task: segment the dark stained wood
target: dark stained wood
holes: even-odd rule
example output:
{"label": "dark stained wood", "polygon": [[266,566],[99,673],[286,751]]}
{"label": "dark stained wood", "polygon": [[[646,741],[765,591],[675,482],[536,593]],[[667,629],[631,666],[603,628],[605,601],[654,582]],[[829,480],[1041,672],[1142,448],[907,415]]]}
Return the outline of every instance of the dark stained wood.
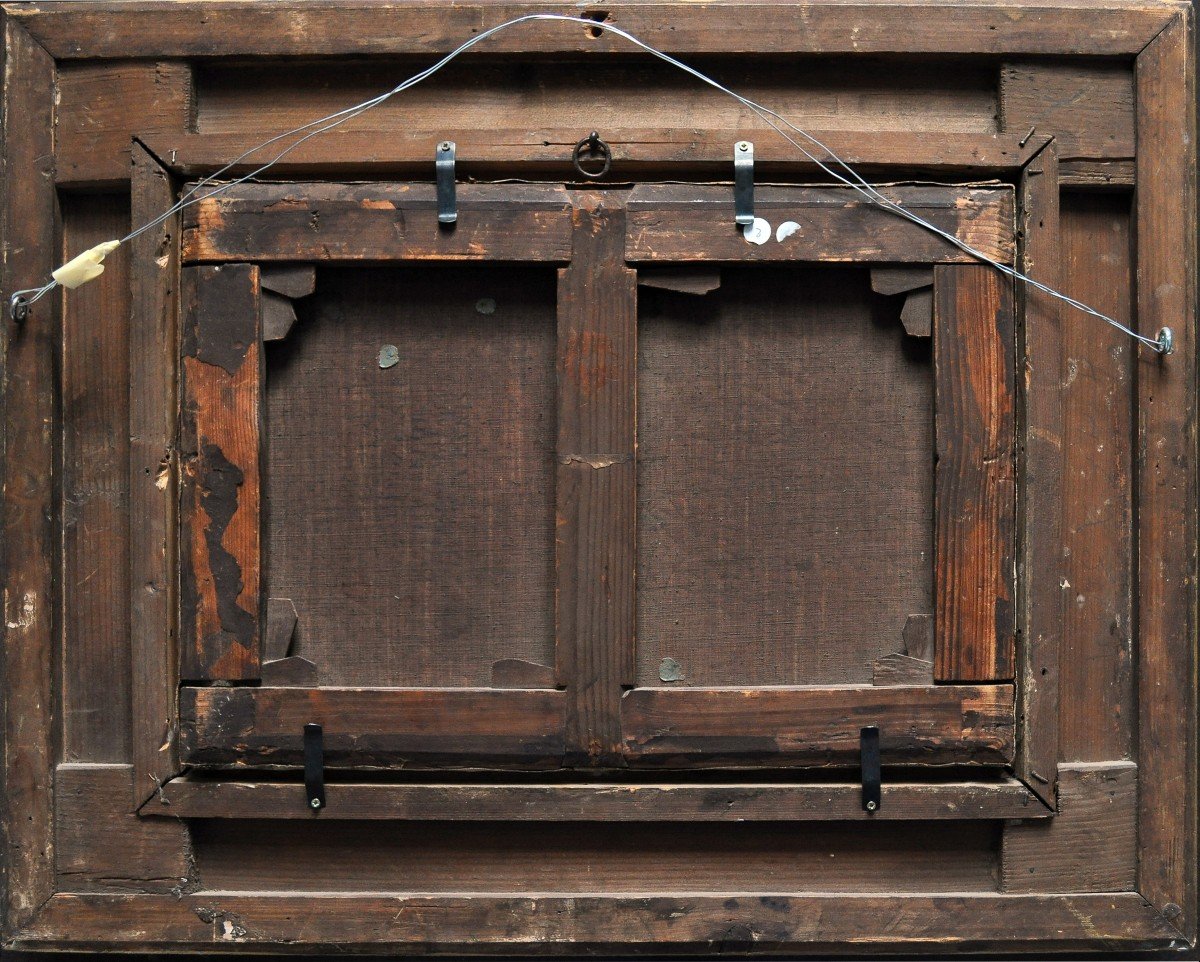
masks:
{"label": "dark stained wood", "polygon": [[56,230],[57,210],[52,181],[54,64],[43,48],[5,10],[3,14],[4,46],[2,178],[0,288],[4,291],[0,351],[3,360],[3,493],[4,643],[0,668],[4,681],[4,779],[0,815],[5,843],[4,932],[9,936],[26,925],[53,890],[51,768],[56,750],[52,719],[57,715],[54,677],[55,613],[59,576],[54,459],[57,422],[54,391],[59,343],[59,298],[51,294],[34,305],[27,320],[17,328],[8,317],[8,294],[18,289],[41,286],[57,264]]}
{"label": "dark stained wood", "polygon": [[929,267],[877,267],[871,269],[871,287],[876,293],[887,295],[905,294],[911,291],[933,286],[933,270]]}
{"label": "dark stained wood", "polygon": [[[104,275],[63,297],[62,420],[63,629],[62,634],[62,759],[73,762],[126,762],[130,760],[130,692],[128,526],[129,286],[130,249],[120,247],[106,258]],[[63,236],[60,264],[101,242],[123,237],[129,230],[129,197],[123,194],[62,198]]]}
{"label": "dark stained wood", "polygon": [[[513,784],[439,784],[327,783],[328,814],[339,819],[489,821],[740,821],[843,820],[1042,819],[1052,815],[1024,786],[1011,777],[985,782],[959,782],[949,785],[887,781],[882,787],[882,804],[875,814],[863,811],[859,782],[782,784],[770,782],[742,784],[700,783],[645,784],[634,782],[537,785]],[[164,785],[161,795],[141,809],[145,816],[241,819],[283,818],[311,820],[312,814],[301,805],[303,790],[299,783],[226,781],[183,776]]]}
{"label": "dark stained wood", "polygon": [[1134,77],[1129,62],[1068,59],[1054,62],[1038,61],[1008,63],[1002,66],[1000,75],[1001,129],[1009,134],[1023,137],[1030,131],[1055,134],[1055,146],[1061,159],[1127,159],[1135,157]]}
{"label": "dark stained wood", "polygon": [[323,725],[325,760],[330,767],[376,765],[402,767],[450,759],[538,766],[557,765],[562,755],[566,696],[557,690],[284,688],[183,686],[180,697],[181,755],[185,762],[198,765],[244,764],[294,767],[302,763],[302,728],[311,722]]}
{"label": "dark stained wood", "polygon": [[197,868],[207,890],[235,893],[310,889],[316,871],[328,890],[345,893],[408,892],[418,878],[422,894],[473,892],[481,896],[548,893],[581,895],[687,891],[772,895],[795,891],[829,891],[842,886],[862,893],[993,892],[1000,828],[980,820],[911,826],[860,821],[796,824],[783,831],[773,822],[570,823],[422,822],[340,821],[330,807],[306,822],[214,821],[194,826]]}
{"label": "dark stained wood", "polygon": [[558,187],[459,184],[457,191],[459,221],[451,228],[438,224],[435,188],[431,184],[346,186],[335,184],[246,184],[198,202],[184,211],[183,257],[188,261],[313,261],[409,259],[445,260],[569,261],[571,249],[571,216],[566,192]]}
{"label": "dark stained wood", "polygon": [[559,272],[558,317],[558,420],[556,494],[556,665],[558,680],[569,692],[566,737],[571,764],[611,765],[618,759],[621,734],[620,703],[622,687],[634,684],[636,618],[634,590],[636,563],[635,523],[636,481],[634,456],[636,442],[637,274],[624,266],[625,212],[596,192],[577,196],[572,264]]}
{"label": "dark stained wood", "polygon": [[70,947],[145,948],[146,917],[153,916],[162,949],[228,949],[235,946],[281,944],[318,949],[351,939],[380,951],[400,952],[432,949],[542,953],[586,950],[661,955],[664,945],[697,953],[719,948],[749,951],[829,953],[845,946],[898,945],[911,952],[945,952],[950,948],[1043,952],[1101,943],[1112,952],[1154,948],[1185,948],[1180,934],[1136,893],[1054,896],[975,894],[863,896],[721,893],[710,895],[522,896],[420,895],[372,893],[352,895],[200,893],[182,896],[58,895],[12,946],[19,949],[54,943]]}
{"label": "dark stained wood", "polygon": [[256,678],[260,661],[261,619],[260,577],[261,473],[260,460],[263,376],[258,270],[253,264],[186,268],[183,273],[181,519],[181,670],[183,679],[243,679]]}
{"label": "dark stained wood", "polygon": [[[755,215],[769,222],[772,235],[761,245],[751,243],[734,223],[731,188],[711,186],[639,185],[631,193],[627,214],[629,231],[625,254],[630,261],[799,261],[926,263],[974,262],[974,258],[926,229],[870,203],[849,188],[758,187],[755,192]],[[993,259],[1006,263],[1013,261],[1013,197],[1010,188],[959,188],[905,186],[883,188],[884,194]],[[776,240],[776,228],[790,220],[800,228],[783,240]]]}
{"label": "dark stained wood", "polygon": [[297,319],[294,307],[289,299],[263,290],[262,295],[262,337],[263,341],[282,340],[287,336]]}
{"label": "dark stained wood", "polygon": [[1138,543],[1138,681],[1140,692],[1138,731],[1139,793],[1139,892],[1168,917],[1193,942],[1197,931],[1196,743],[1197,648],[1196,323],[1196,145],[1194,35],[1188,7],[1184,7],[1137,60],[1138,133],[1137,312],[1139,330],[1152,338],[1162,324],[1172,327],[1178,348],[1169,358],[1139,351],[1137,369],[1139,431],[1136,488]]}
{"label": "dark stained wood", "polygon": [[1014,677],[1014,595],[1013,568],[1015,531],[1013,325],[1011,282],[992,268],[980,265],[937,269],[935,285],[936,474],[935,493],[936,678],[943,681],[986,681]]}
{"label": "dark stained wood", "polygon": [[179,893],[194,885],[187,826],[179,821],[141,819],[130,811],[129,799],[133,789],[133,767],[127,765],[59,764],[55,773],[56,886],[62,891],[152,894]]}
{"label": "dark stained wood", "polygon": [[678,661],[690,686],[871,684],[874,660],[901,649],[905,621],[912,611],[932,610],[933,402],[931,353],[907,344],[892,303],[871,293],[866,270],[835,266],[725,266],[722,287],[702,297],[644,291],[639,336],[638,433],[638,684],[658,686],[662,658]]}
{"label": "dark stained wood", "polygon": [[[553,268],[515,265],[396,265],[381,269],[322,269],[316,295],[296,302],[302,318],[287,339],[267,346],[265,454],[264,586],[270,596],[291,598],[299,615],[293,653],[317,664],[323,684],[338,686],[450,687],[491,685],[493,662],[512,657],[550,666],[554,662],[555,286]],[[386,345],[396,348],[396,365],[381,369],[378,354]]]}
{"label": "dark stained wood", "polygon": [[60,64],[58,71],[58,95],[55,134],[56,165],[54,178],[59,186],[79,187],[123,183],[129,179],[132,135],[160,131],[182,131],[190,125],[193,103],[192,70],[187,63],[175,61],[126,61],[114,63],[91,61]]}
{"label": "dark stained wood", "polygon": [[1058,815],[1039,822],[1013,822],[1005,826],[1002,846],[1001,891],[1013,893],[1094,892],[1132,891],[1135,887],[1137,831],[1137,766],[1130,762],[1061,765],[1058,770]]}
{"label": "dark stained wood", "polygon": [[906,298],[900,314],[901,320],[907,334],[916,337],[930,337],[932,333],[933,305],[933,296],[932,287],[912,292]]}
{"label": "dark stained wood", "polygon": [[[179,366],[177,337],[179,217],[175,216],[130,242],[129,393],[129,581],[133,787],[135,807],[178,769],[172,732],[175,715],[175,692],[178,665],[176,625],[178,575],[176,565],[178,487],[176,374]],[[137,143],[132,149],[131,196],[132,220],[143,224],[170,206],[175,196],[170,175]]]}
{"label": "dark stained wood", "polygon": [[933,614],[910,614],[905,621],[902,635],[904,644],[904,654],[922,660],[933,661],[935,646],[935,628]]}
{"label": "dark stained wood", "polygon": [[260,268],[260,282],[263,289],[293,300],[305,297],[314,293],[316,285],[316,270],[313,264],[272,264]]}
{"label": "dark stained wood", "polygon": [[[1135,449],[1123,440],[1134,437],[1135,364],[1140,350],[1120,332],[1073,312],[1063,315],[1062,403],[1064,410],[1063,533],[1065,548],[1065,628],[1060,653],[1060,753],[1063,760],[1089,762],[1133,758],[1136,710],[1133,597],[1134,562],[1133,506]],[[1130,197],[1117,195],[1065,194],[1061,214],[1062,275],[1070,280],[1071,293],[1112,317],[1131,318],[1133,281]]]}
{"label": "dark stained wood", "polygon": [[1085,160],[1072,160],[1060,163],[1060,184],[1075,189],[1125,192],[1136,183],[1136,162],[1132,160],[1099,161]]}
{"label": "dark stained wood", "polygon": [[[302,143],[272,168],[272,175],[299,177],[350,177],[360,174],[418,178],[429,176],[433,145],[448,137],[456,143],[457,162],[474,176],[511,172],[564,179],[576,177],[569,157],[580,136],[579,128],[543,127],[539,115],[527,118],[529,99],[516,97],[506,107],[504,127],[494,130],[481,127],[488,119],[478,113],[478,94],[464,98],[463,107],[474,108],[472,127],[420,126],[412,123],[413,108],[398,99],[396,126],[388,126],[384,110],[367,115],[387,132],[339,128]],[[895,124],[894,105],[888,103],[889,117],[864,119],[865,130],[822,129],[809,123],[813,136],[867,173],[897,170],[946,176],[991,176],[1018,169],[1046,140],[991,132],[874,129],[880,124]],[[603,129],[613,154],[614,176],[626,177],[681,172],[730,177],[732,145],[745,136],[746,127],[635,127],[629,115],[638,105],[614,96],[612,105],[622,111],[623,119]],[[248,128],[234,132],[207,130],[202,134],[158,132],[144,137],[156,155],[167,159],[175,172],[186,177],[210,174],[264,141],[266,132],[252,120],[279,102],[263,103],[261,90],[257,98],[242,105],[237,123]],[[755,170],[766,176],[812,176],[820,169],[771,130],[755,131]],[[280,151],[269,148],[233,166],[232,173],[249,173]],[[705,101],[696,107],[706,115],[721,103],[692,81],[687,91]],[[279,120],[280,130],[308,122],[317,108],[310,106],[304,114]],[[569,86],[567,99],[595,111],[601,104],[577,98]],[[329,107],[332,113],[357,99],[349,92]],[[773,104],[789,92],[782,87],[765,97]],[[426,110],[442,113],[447,103],[443,99]],[[285,89],[284,102],[295,93]],[[667,100],[659,93],[658,106]],[[358,99],[378,93],[373,89]]]}
{"label": "dark stained wood", "polygon": [[[704,3],[681,14],[677,5],[659,2],[609,6],[611,22],[641,39],[676,53],[718,50],[725,54],[822,53],[1136,55],[1162,28],[1173,8],[1157,3],[1100,6],[1083,0],[1049,0],[1027,5],[1029,14],[1007,15],[990,7],[941,2],[911,7],[862,0],[825,6],[770,3]],[[136,0],[116,13],[104,3],[73,4],[69,12],[50,5],[19,12],[32,33],[56,58],[93,57],[321,56],[417,53],[428,56],[445,52],[481,30],[526,13],[556,11],[578,17],[581,8],[525,2],[452,4],[342,3],[279,3],[265,7],[245,2],[227,4],[213,10],[165,5],[157,0]],[[510,29],[487,43],[488,52],[608,54],[631,49],[626,41],[573,24],[530,24]],[[1105,29],[1095,29],[1102,16]]]}
{"label": "dark stained wood", "polygon": [[934,682],[932,662],[893,652],[878,659],[874,662],[872,682],[876,686],[932,686]]}
{"label": "dark stained wood", "polygon": [[[1055,780],[1059,755],[1058,693],[1067,589],[1064,585],[1069,552],[1065,550],[1063,531],[1064,498],[1063,347],[1062,303],[1029,286],[1019,285],[1019,355],[1022,372],[1018,407],[1019,433],[1018,552],[1017,630],[1022,640],[1017,659],[1019,714],[1024,729],[1014,770],[1049,806],[1055,805]],[[1020,184],[1021,269],[1034,279],[1058,290],[1064,285],[1060,259],[1061,233],[1056,145],[1048,145],[1026,168]]]}
{"label": "dark stained wood", "polygon": [[868,723],[879,726],[882,764],[933,764],[1004,765],[1012,761],[1015,738],[1013,689],[1011,685],[945,686],[929,688],[687,688],[633,689],[622,698],[622,725],[629,762],[670,766],[693,763],[747,762],[813,766],[858,765],[861,728]]}

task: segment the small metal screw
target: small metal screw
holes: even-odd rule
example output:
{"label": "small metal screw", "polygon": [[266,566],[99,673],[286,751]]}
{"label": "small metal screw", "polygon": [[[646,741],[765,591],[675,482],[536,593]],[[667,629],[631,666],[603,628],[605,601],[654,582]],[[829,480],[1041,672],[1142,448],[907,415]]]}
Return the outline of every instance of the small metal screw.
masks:
{"label": "small metal screw", "polygon": [[1169,327],[1163,327],[1158,333],[1156,340],[1159,346],[1159,352],[1164,355],[1168,355],[1173,353],[1173,330]]}
{"label": "small metal screw", "polygon": [[872,800],[867,802],[866,809],[871,812],[875,811],[877,807],[876,802]]}
{"label": "small metal screw", "polygon": [[314,809],[319,809],[321,806],[321,802],[319,798],[311,798],[310,801],[310,806]]}
{"label": "small metal screw", "polygon": [[751,145],[748,141],[742,141],[737,144],[737,150],[744,152],[749,150]]}
{"label": "small metal screw", "polygon": [[19,323],[23,323],[28,317],[30,309],[30,305],[28,301],[25,297],[18,295],[14,295],[10,301],[10,315],[14,322]]}
{"label": "small metal screw", "polygon": [[449,151],[451,148],[451,142],[447,141],[442,141],[438,148],[443,151]]}

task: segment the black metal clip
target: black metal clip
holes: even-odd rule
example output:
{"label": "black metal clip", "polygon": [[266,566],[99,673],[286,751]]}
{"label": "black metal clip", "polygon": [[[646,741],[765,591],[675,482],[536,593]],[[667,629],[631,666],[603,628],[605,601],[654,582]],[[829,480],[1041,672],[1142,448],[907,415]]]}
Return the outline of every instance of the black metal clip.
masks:
{"label": "black metal clip", "polygon": [[862,791],[862,808],[869,813],[877,812],[881,805],[881,781],[880,736],[879,728],[875,726],[861,728],[860,737],[860,748]]}
{"label": "black metal clip", "polygon": [[456,191],[456,144],[450,141],[443,141],[437,147],[435,155],[436,182],[438,209],[438,220],[440,224],[454,224],[457,220]]}
{"label": "black metal clip", "polygon": [[754,208],[754,151],[752,142],[743,140],[736,143],[734,149],[734,189],[735,221],[737,225],[744,226],[752,225],[755,219]]}
{"label": "black metal clip", "polygon": [[303,735],[304,773],[306,795],[308,806],[315,812],[325,807],[323,728],[320,724],[309,723],[304,726]]}

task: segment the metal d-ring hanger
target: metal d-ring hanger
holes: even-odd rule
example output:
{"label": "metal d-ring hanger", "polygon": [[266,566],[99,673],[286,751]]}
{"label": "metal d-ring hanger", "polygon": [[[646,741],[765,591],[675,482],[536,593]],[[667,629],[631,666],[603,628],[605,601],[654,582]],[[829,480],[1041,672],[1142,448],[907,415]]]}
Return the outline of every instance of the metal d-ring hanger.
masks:
{"label": "metal d-ring hanger", "polygon": [[[584,138],[577,143],[572,153],[571,160],[576,171],[582,176],[589,179],[600,179],[607,175],[611,168],[612,154],[609,145],[601,139],[596,131],[592,131],[588,137]],[[589,170],[583,166],[583,160],[601,160],[603,166],[598,170]]]}
{"label": "metal d-ring hanger", "polygon": [[[535,21],[568,23],[608,32],[684,72],[742,104],[830,178],[856,191],[873,205],[908,220],[937,235],[975,259],[1018,281],[1108,324],[1162,355],[1173,352],[1173,333],[1169,327],[1162,328],[1155,339],[1140,334],[1127,325],[987,255],[884,195],[822,142],[775,111],[736,93],[697,69],[656,48],[611,23],[558,13],[533,13],[515,17],[474,35],[430,66],[378,96],[279,134],[245,151],[216,172],[201,179],[162,214],[122,237],[85,251],[53,272],[52,279],[41,287],[16,291],[10,296],[9,309],[14,321],[24,320],[31,305],[59,285],[72,289],[102,273],[104,256],[115,248],[154,228],[180,210],[257,177],[309,139],[334,128],[429,78],[463,53],[491,37],[516,25]],[[205,193],[197,194],[239,163],[267,147],[298,134],[302,135],[261,166]],[[806,146],[786,131],[791,131],[810,146]],[[586,178],[597,178],[577,167]]]}

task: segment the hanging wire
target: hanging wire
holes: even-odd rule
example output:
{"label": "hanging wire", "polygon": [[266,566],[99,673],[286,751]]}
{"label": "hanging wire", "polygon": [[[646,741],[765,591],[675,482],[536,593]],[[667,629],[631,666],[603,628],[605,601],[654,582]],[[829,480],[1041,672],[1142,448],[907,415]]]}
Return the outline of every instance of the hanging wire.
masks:
{"label": "hanging wire", "polygon": [[[739,94],[699,70],[654,47],[615,25],[587,18],[551,13],[536,13],[516,17],[492,27],[465,41],[438,61],[382,94],[275,136],[243,152],[220,169],[198,181],[162,214],[128,233],[119,241],[122,245],[161,224],[181,210],[260,176],[305,142],[355,118],[436,74],[466,51],[501,32],[524,22],[549,21],[576,24],[609,32],[741,103],[832,179],[856,191],[870,203],[903,218],[935,234],[972,257],[1007,276],[1106,323],[1158,353],[1169,353],[1173,350],[1171,330],[1165,327],[1155,339],[1142,335],[1125,324],[985,254],[883,194],[825,144],[778,113]],[[222,184],[205,193],[200,192],[254,154],[297,135],[302,135],[269,160],[245,174]],[[10,297],[10,311],[15,318],[28,312],[29,307],[59,285],[53,279],[44,286],[17,291]],[[808,148],[787,131],[807,142]]]}

